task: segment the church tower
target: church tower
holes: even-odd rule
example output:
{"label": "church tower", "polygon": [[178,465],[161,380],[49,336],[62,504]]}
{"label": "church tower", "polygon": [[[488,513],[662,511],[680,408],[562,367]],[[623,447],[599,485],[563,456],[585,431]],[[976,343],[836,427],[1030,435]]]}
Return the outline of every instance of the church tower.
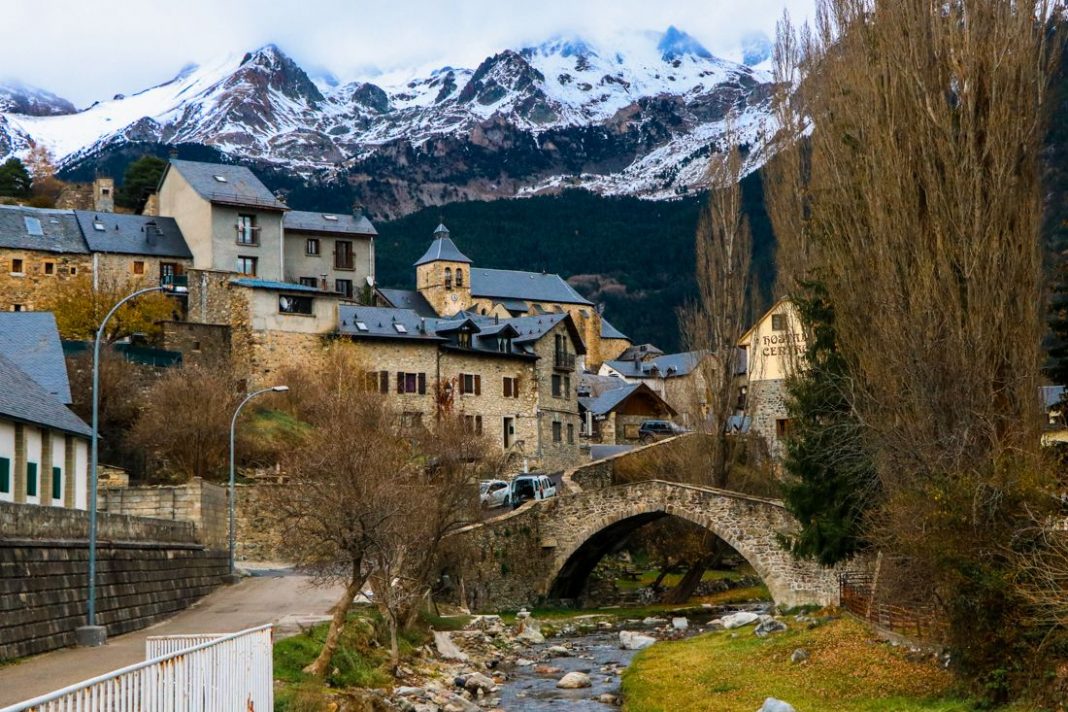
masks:
{"label": "church tower", "polygon": [[470,270],[471,260],[461,253],[449,236],[449,230],[440,223],[434,232],[434,238],[428,250],[415,264],[418,290],[440,316],[450,316],[471,306]]}

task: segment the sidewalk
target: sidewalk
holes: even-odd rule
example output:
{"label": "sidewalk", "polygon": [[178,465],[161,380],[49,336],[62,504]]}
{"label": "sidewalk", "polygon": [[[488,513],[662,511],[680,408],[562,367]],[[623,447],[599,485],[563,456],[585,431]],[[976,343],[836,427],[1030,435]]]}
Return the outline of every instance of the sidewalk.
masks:
{"label": "sidewalk", "polygon": [[298,633],[301,627],[324,619],[343,591],[343,587],[315,587],[308,576],[295,574],[291,569],[250,565],[252,575],[235,585],[222,587],[178,615],[148,628],[111,639],[102,648],[67,648],[24,659],[17,663],[0,666],[0,707],[20,702],[113,670],[144,660],[145,639],[150,636],[195,633],[228,633],[269,623],[276,623],[275,639]]}

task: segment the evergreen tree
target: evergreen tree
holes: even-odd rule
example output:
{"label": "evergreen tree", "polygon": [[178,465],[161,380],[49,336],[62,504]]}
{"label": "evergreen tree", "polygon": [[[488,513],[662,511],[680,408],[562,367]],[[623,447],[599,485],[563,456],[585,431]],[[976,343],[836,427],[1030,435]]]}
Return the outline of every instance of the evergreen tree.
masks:
{"label": "evergreen tree", "polygon": [[848,558],[866,546],[863,537],[864,515],[877,498],[878,485],[874,468],[862,444],[860,426],[851,409],[848,388],[850,383],[848,365],[836,345],[835,313],[823,286],[817,282],[805,282],[801,284],[802,295],[793,299],[807,334],[804,369],[787,382],[787,406],[793,430],[786,444],[785,468],[791,476],[784,485],[784,502],[801,524],[800,532],[789,541],[791,550],[797,556],[816,560],[827,567]]}
{"label": "evergreen tree", "polygon": [[124,174],[122,185],[117,195],[117,202],[120,206],[136,210],[140,210],[149,194],[155,190],[166,166],[165,160],[152,155],[145,155],[130,163]]}
{"label": "evergreen tree", "polygon": [[12,197],[24,198],[30,195],[32,180],[30,175],[24,164],[18,158],[12,157],[0,166],[0,195]]}

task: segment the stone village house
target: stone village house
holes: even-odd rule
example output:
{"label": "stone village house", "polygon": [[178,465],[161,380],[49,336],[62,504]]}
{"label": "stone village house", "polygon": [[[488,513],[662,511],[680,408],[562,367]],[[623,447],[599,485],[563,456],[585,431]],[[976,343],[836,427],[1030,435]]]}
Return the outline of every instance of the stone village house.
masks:
{"label": "stone village house", "polygon": [[676,415],[675,421],[691,429],[702,429],[707,425],[711,415],[706,375],[707,369],[715,368],[712,356],[695,352],[664,354],[654,347],[646,345],[630,349],[624,354],[628,357],[603,362],[597,375],[616,378],[627,384],[643,384],[665,401]]}

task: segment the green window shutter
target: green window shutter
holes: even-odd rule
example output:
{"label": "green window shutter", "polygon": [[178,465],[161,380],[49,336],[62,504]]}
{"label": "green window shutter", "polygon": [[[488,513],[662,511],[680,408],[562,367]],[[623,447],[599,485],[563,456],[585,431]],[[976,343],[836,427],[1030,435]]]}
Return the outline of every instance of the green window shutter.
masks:
{"label": "green window shutter", "polygon": [[37,478],[38,468],[37,463],[29,462],[27,464],[27,473],[26,492],[27,496],[37,496],[38,492]]}
{"label": "green window shutter", "polygon": [[0,493],[10,493],[11,489],[10,470],[10,466],[11,462],[9,458],[0,458]]}
{"label": "green window shutter", "polygon": [[62,500],[63,495],[62,486],[62,469],[59,467],[52,467],[52,500]]}

